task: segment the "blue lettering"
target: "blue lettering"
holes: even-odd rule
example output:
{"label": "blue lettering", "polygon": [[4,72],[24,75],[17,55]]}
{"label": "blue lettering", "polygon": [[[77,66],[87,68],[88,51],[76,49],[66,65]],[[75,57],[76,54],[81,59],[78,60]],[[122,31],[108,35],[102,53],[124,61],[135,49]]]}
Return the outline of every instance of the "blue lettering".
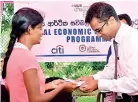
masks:
{"label": "blue lettering", "polygon": [[101,37],[97,37],[96,35],[96,42],[101,42]]}
{"label": "blue lettering", "polygon": [[62,35],[62,29],[58,29],[58,35]]}
{"label": "blue lettering", "polygon": [[91,29],[87,29],[87,34],[90,35],[91,33]]}
{"label": "blue lettering", "polygon": [[50,29],[44,29],[44,31],[43,35],[51,35]]}
{"label": "blue lettering", "polygon": [[81,39],[82,42],[85,42],[86,38],[85,40],[85,36],[82,36]]}
{"label": "blue lettering", "polygon": [[57,35],[57,29],[54,29],[54,35]]}
{"label": "blue lettering", "polygon": [[90,37],[88,36],[86,36],[86,42],[90,42]]}
{"label": "blue lettering", "polygon": [[73,29],[73,34],[76,35],[77,35],[77,29]]}

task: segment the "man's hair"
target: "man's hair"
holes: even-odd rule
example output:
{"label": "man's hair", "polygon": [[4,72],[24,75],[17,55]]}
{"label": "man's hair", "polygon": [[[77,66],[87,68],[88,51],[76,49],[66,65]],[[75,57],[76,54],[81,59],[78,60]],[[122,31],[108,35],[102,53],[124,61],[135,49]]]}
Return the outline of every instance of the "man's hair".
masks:
{"label": "man's hair", "polygon": [[118,15],[118,16],[120,20],[125,19],[128,25],[131,26],[132,25],[132,21],[129,15],[127,14],[122,14]]}
{"label": "man's hair", "polygon": [[95,17],[101,21],[102,21],[102,22],[107,20],[108,19],[112,16],[118,21],[119,21],[118,15],[117,14],[115,10],[111,5],[104,2],[97,2],[93,4],[89,7],[89,8],[86,14],[85,21],[86,23],[90,23],[93,18],[94,17]]}

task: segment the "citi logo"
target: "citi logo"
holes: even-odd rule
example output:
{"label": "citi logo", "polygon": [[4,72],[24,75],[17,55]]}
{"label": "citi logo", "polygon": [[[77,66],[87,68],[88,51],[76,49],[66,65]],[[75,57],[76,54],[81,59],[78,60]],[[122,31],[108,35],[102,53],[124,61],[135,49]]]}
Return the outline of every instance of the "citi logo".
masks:
{"label": "citi logo", "polygon": [[64,54],[64,46],[60,45],[55,46],[57,47],[51,49],[52,54]]}

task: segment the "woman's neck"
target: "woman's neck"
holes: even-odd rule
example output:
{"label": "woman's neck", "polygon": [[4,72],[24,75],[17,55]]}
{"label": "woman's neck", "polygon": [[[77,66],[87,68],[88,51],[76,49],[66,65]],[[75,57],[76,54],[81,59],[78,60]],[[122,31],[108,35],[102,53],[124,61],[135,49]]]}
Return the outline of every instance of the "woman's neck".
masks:
{"label": "woman's neck", "polygon": [[32,46],[33,46],[29,40],[22,39],[18,39],[17,42],[19,42],[23,44],[30,50],[31,50]]}

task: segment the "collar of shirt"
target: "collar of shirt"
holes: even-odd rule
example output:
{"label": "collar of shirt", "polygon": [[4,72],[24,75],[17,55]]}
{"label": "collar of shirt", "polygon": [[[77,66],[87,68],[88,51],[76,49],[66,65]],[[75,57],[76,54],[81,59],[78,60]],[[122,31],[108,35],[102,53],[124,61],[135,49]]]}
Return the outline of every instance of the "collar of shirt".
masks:
{"label": "collar of shirt", "polygon": [[120,28],[119,29],[115,37],[115,41],[119,44],[121,41],[123,37],[124,33],[125,28],[126,29],[125,25],[126,27],[127,25],[121,22]]}
{"label": "collar of shirt", "polygon": [[16,42],[14,46],[14,48],[22,48],[28,50],[30,49],[26,48],[28,47],[23,44],[19,42]]}

